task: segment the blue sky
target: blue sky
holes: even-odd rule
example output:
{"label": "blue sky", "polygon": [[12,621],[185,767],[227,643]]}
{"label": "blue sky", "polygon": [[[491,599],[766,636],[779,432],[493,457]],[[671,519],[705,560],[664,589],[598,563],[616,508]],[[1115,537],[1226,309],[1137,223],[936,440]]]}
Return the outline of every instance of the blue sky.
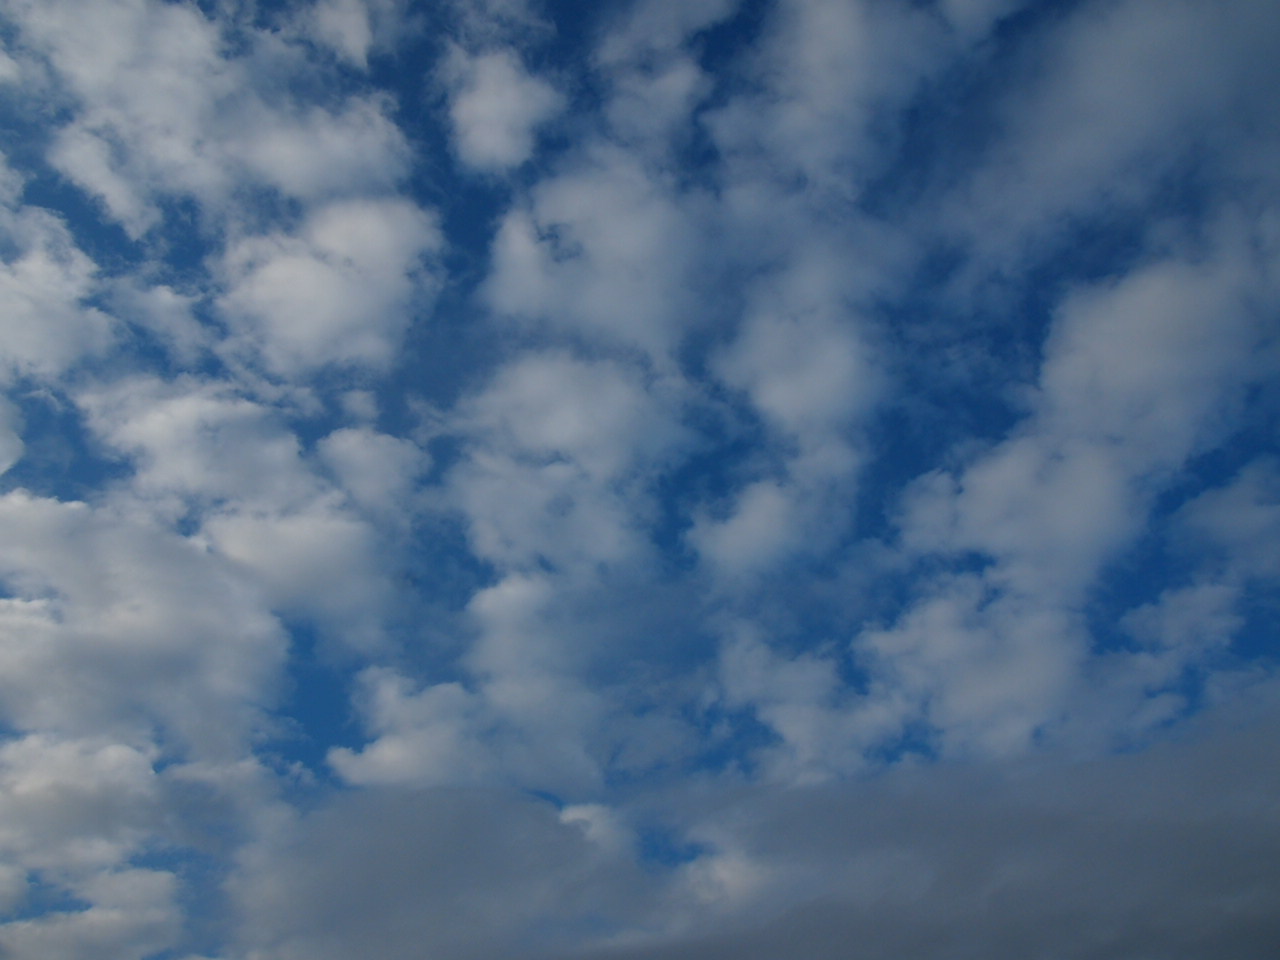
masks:
{"label": "blue sky", "polygon": [[1280,9],[1265,0],[606,0],[319,0],[3,0],[0,30],[0,955],[18,960],[385,960],[828,958],[1060,957],[1269,958],[1280,935],[1278,580],[1280,576]]}

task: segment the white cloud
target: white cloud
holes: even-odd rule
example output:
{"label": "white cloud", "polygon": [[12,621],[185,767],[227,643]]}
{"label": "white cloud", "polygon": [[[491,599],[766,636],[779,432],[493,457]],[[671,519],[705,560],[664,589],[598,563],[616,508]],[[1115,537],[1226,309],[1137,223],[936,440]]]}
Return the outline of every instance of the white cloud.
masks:
{"label": "white cloud", "polygon": [[585,157],[580,167],[541,182],[526,207],[514,207],[502,220],[494,240],[492,269],[484,289],[489,304],[498,312],[524,320],[532,326],[605,344],[643,350],[662,364],[683,335],[696,328],[699,317],[691,289],[699,265],[705,261],[704,199],[695,193],[679,194],[620,150],[603,147]]}
{"label": "white cloud", "polygon": [[594,59],[610,81],[605,109],[612,137],[626,143],[630,147],[670,164],[670,159],[664,156],[669,139],[682,144],[693,133],[693,109],[710,94],[714,85],[688,48],[691,37],[732,15],[734,4],[725,0],[702,0],[677,4],[646,2],[629,5],[620,19],[603,35]]}
{"label": "white cloud", "polygon": [[0,575],[10,594],[0,602],[5,639],[0,649],[4,715],[11,728],[70,736],[114,736],[124,743],[149,743],[155,727],[167,750],[216,758],[238,753],[261,720],[260,709],[274,698],[275,675],[284,653],[284,638],[255,588],[199,546],[147,521],[79,503],[66,503],[12,491],[0,499]]}
{"label": "white cloud", "polygon": [[799,298],[780,297],[779,315],[759,314],[752,316],[717,366],[721,379],[730,385],[746,391],[753,405],[786,434],[798,437],[803,445],[813,444],[816,437],[829,441],[866,411],[879,386],[879,376],[871,367],[866,348],[859,342],[853,318],[787,314],[804,303]]}
{"label": "white cloud", "polygon": [[444,79],[450,90],[449,114],[453,129],[455,149],[464,164],[481,171],[501,171],[519,165],[531,157],[537,129],[562,111],[565,99],[551,84],[528,73],[515,52],[509,50],[469,55],[456,47],[445,66]]}
{"label": "white cloud", "polygon": [[181,915],[176,903],[176,879],[172,873],[156,870],[132,869],[99,875],[74,888],[74,894],[90,903],[87,909],[46,913],[34,919],[14,921],[0,926],[0,945],[13,960],[86,960],[97,957],[118,957],[151,955],[168,948],[178,939]]}
{"label": "white cloud", "polygon": [[409,201],[395,199],[339,201],[316,209],[293,235],[277,234],[245,238],[231,246],[226,257],[227,291],[218,304],[242,336],[233,346],[247,358],[261,356],[272,371],[295,376],[330,364],[384,367],[391,361],[415,309],[422,309],[435,291],[424,259],[439,250],[441,239],[432,218]]}
{"label": "white cloud", "polygon": [[161,198],[191,195],[217,220],[231,213],[244,179],[307,201],[385,191],[405,176],[409,156],[404,138],[387,116],[387,100],[354,95],[331,107],[292,99],[280,78],[306,68],[293,51],[268,32],[250,34],[248,55],[235,55],[224,41],[220,26],[192,6],[134,0],[108,0],[88,10],[74,2],[11,5],[24,40],[48,58],[74,109],[72,118],[54,137],[49,160],[73,181],[99,200],[132,236],[142,236],[159,222]]}
{"label": "white cloud", "polygon": [[953,27],[967,40],[976,40],[981,38],[994,26],[1026,5],[1024,0],[941,0],[940,8]]}
{"label": "white cloud", "polygon": [[21,434],[21,414],[12,404],[0,397],[0,475],[8,471],[21,457],[25,448]]}
{"label": "white cloud", "polygon": [[892,629],[868,631],[857,638],[853,651],[873,668],[872,709],[881,697],[902,708],[904,722],[921,717],[937,731],[938,745],[945,754],[992,756],[1018,755],[1027,749],[1040,728],[1059,720],[1068,707],[1085,654],[1085,634],[1071,613],[1014,597],[992,597],[979,578],[969,576],[946,583],[929,598],[917,602]]}
{"label": "white cloud", "polygon": [[415,481],[429,465],[425,452],[411,442],[364,427],[351,427],[334,431],[318,443],[319,457],[359,507],[382,519],[397,515],[405,517],[411,515]]}
{"label": "white cloud", "polygon": [[[1039,249],[1034,241],[1054,241],[1073,218],[1161,203],[1160,193],[1179,166],[1194,158],[1229,169],[1244,156],[1276,156],[1276,142],[1259,101],[1276,82],[1274,39],[1277,27],[1275,7],[1265,2],[1238,0],[1220,5],[1187,0],[1156,4],[1146,0],[1109,4],[1082,4],[1067,21],[1041,33],[1042,47],[1027,65],[1026,83],[1010,84],[999,119],[1005,129],[942,223],[957,228],[968,251],[983,269]],[[1252,118],[1240,126],[1233,118]]]}
{"label": "white cloud", "polygon": [[355,66],[366,69],[368,54],[373,41],[373,36],[368,9],[362,0],[323,0],[306,11],[308,24],[317,40],[328,45],[339,55]]}
{"label": "white cloud", "polygon": [[421,466],[421,455],[412,444],[365,428],[348,428],[323,437],[311,458],[275,407],[248,398],[222,383],[183,378],[171,383],[141,377],[85,393],[78,397],[96,434],[107,444],[131,457],[134,473],[127,485],[115,492],[114,503],[122,509],[141,511],[169,523],[184,521],[195,525],[197,541],[223,562],[228,560],[263,591],[262,598],[272,609],[315,619],[322,629],[360,647],[377,642],[391,596],[385,568],[393,551],[379,541],[379,523],[402,527],[410,512],[408,486]]}
{"label": "white cloud", "polygon": [[219,166],[209,134],[214,130],[214,102],[234,89],[236,78],[221,57],[217,29],[192,7],[121,0],[96,4],[90,9],[71,3],[18,3],[10,7],[30,44],[48,55],[58,75],[86,108],[56,139],[51,160],[90,193],[101,198],[111,214],[136,236],[156,223],[157,214],[150,195],[155,190],[182,188],[207,197],[226,188],[226,174]]}
{"label": "white cloud", "polygon": [[337,111],[316,106],[259,106],[244,117],[232,117],[228,122],[241,124],[232,142],[230,162],[243,164],[264,183],[291,197],[312,201],[386,191],[394,187],[407,173],[410,154],[402,133],[386,115],[392,103],[385,99],[352,97]]}
{"label": "white cloud", "polygon": [[362,520],[323,500],[288,512],[257,512],[253,508],[218,513],[207,517],[202,529],[218,553],[237,564],[260,585],[273,609],[310,619],[322,632],[356,648],[367,650],[380,644],[382,628],[391,609],[392,591],[374,530]]}
{"label": "white cloud", "polygon": [[1080,290],[1061,305],[1047,339],[1034,413],[1015,434],[951,479],[939,474],[925,479],[909,502],[904,528],[907,541],[918,548],[981,550],[1005,563],[999,575],[1020,590],[1070,593],[1088,584],[1101,565],[1142,528],[1149,498],[1191,454],[1220,442],[1249,382],[1262,375],[1263,320],[1249,299],[1268,288],[1233,242],[1224,242],[1216,257],[1201,261],[1175,258],[1150,264],[1120,279]]}
{"label": "white cloud", "polygon": [[[1263,320],[1250,301],[1269,287],[1228,230],[1208,257],[1157,261],[1114,281],[1099,283],[1065,299],[1048,334],[1031,415],[1005,439],[954,474],[940,471],[924,476],[908,492],[902,530],[905,545],[920,553],[973,551],[991,561],[970,597],[957,605],[949,588],[918,604],[889,632],[863,636],[892,677],[886,689],[914,686],[926,673],[932,677],[927,709],[944,742],[969,737],[974,717],[991,710],[1003,726],[972,734],[995,748],[1004,732],[1022,744],[1041,725],[1078,709],[1106,715],[1093,698],[1076,689],[1086,673],[1080,629],[1073,619],[1102,571],[1146,529],[1152,500],[1192,455],[1220,444],[1250,382],[1265,376]],[[1121,658],[1111,665],[1118,700],[1152,693],[1212,644],[1206,638],[1189,650],[1164,631],[1169,652]],[[1221,637],[1230,621],[1233,591],[1205,585],[1202,590],[1165,596],[1163,605],[1192,604],[1184,614],[1201,629]],[[985,680],[975,687],[966,677],[970,657]],[[995,649],[1012,674],[985,659]],[[1133,625],[1157,615],[1134,611]],[[1212,597],[1213,617],[1200,608]]]}
{"label": "white cloud", "polygon": [[1248,465],[1226,486],[1204,492],[1182,509],[1181,517],[1186,529],[1200,541],[1214,544],[1224,554],[1226,573],[1236,576],[1274,578],[1280,576],[1280,562],[1273,548],[1280,530],[1280,471],[1273,460],[1261,459]]}
{"label": "white cloud", "polygon": [[154,756],[129,746],[101,740],[60,740],[42,733],[7,742],[0,749],[0,780],[4,785],[0,811],[0,848],[27,871],[38,871],[55,878],[72,879],[117,865],[146,841],[160,813],[160,792],[152,766]]}
{"label": "white cloud", "polygon": [[85,302],[97,289],[97,265],[79,249],[62,220],[47,211],[30,207],[13,208],[0,208],[0,228],[6,236],[6,251],[0,266],[0,378],[7,382],[16,376],[57,377],[81,359],[104,353],[114,339],[114,324],[106,314]]}
{"label": "white cloud", "polygon": [[849,306],[839,265],[810,250],[799,250],[785,267],[749,293],[746,318],[735,338],[712,358],[711,368],[721,383],[739,393],[765,426],[765,448],[777,465],[769,476],[750,481],[728,497],[721,516],[714,510],[697,515],[688,540],[717,574],[731,581],[743,574],[768,570],[795,557],[819,555],[845,530],[864,454],[860,448],[866,420],[884,394],[885,381],[863,339],[859,315]]}
{"label": "white cloud", "polygon": [[723,519],[705,518],[696,523],[690,534],[690,540],[699,553],[718,571],[730,574],[773,566],[806,541],[805,532],[798,517],[799,509],[790,496],[778,483],[765,480],[752,483],[736,494],[731,513]]}
{"label": "white cloud", "polygon": [[360,696],[365,726],[376,738],[359,752],[337,747],[329,754],[329,762],[348,783],[364,785],[453,785],[491,781],[497,774],[496,758],[482,739],[492,721],[485,718],[483,700],[457,683],[442,683],[414,692],[405,678],[385,669],[371,668],[361,676],[362,691]]}
{"label": "white cloud", "polygon": [[734,162],[733,173],[797,183],[820,196],[856,197],[881,158],[885,138],[871,127],[878,112],[907,98],[918,81],[941,62],[942,39],[933,19],[915,8],[838,0],[781,3],[771,11],[752,67],[762,87],[760,95],[736,98],[709,116],[708,125],[719,149]]}
{"label": "white cloud", "polygon": [[458,425],[472,436],[475,450],[454,471],[451,482],[457,502],[468,518],[475,552],[492,561],[520,569],[546,561],[558,566],[625,563],[645,549],[641,528],[649,507],[644,485],[689,439],[679,420],[679,396],[668,381],[647,382],[638,370],[616,363],[579,361],[564,353],[530,354],[501,369],[487,387],[462,405]]}

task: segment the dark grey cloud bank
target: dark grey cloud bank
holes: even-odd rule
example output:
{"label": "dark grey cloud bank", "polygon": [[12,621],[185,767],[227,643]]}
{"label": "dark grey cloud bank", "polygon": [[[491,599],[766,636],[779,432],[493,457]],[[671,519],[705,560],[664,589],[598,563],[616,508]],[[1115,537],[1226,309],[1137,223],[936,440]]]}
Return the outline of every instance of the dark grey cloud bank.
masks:
{"label": "dark grey cloud bank", "polygon": [[[350,795],[311,815],[257,852],[233,887],[251,942],[272,944],[269,956],[337,958],[375,948],[385,957],[549,957],[591,960],[758,958],[955,958],[1005,956],[1107,960],[1134,958],[1271,958],[1280,932],[1280,770],[1275,760],[1280,698],[1268,683],[1183,729],[1176,738],[1141,753],[1092,760],[1050,756],[998,765],[959,764],[900,768],[848,783],[766,790],[701,784],[658,801],[667,817],[724,858],[714,870],[635,863],[635,852],[583,817],[565,816],[545,800],[490,790],[376,790]],[[713,886],[718,897],[699,900]]]}

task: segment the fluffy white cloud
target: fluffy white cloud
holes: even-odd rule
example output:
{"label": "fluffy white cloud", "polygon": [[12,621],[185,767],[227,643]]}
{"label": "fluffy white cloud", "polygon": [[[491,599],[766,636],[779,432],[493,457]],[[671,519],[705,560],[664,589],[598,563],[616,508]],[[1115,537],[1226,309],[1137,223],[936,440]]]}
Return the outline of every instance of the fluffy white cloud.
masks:
{"label": "fluffy white cloud", "polygon": [[951,25],[966,39],[980,39],[995,25],[1025,5],[1024,0],[942,0],[940,7]]}
{"label": "fluffy white cloud", "polygon": [[374,531],[367,523],[323,499],[289,512],[256,511],[252,508],[220,512],[207,518],[201,530],[218,553],[237,564],[259,584],[274,609],[314,621],[323,633],[334,635],[355,647],[366,649],[378,645],[393,594]]}
{"label": "fluffy white cloud", "polygon": [[641,526],[649,514],[645,484],[689,441],[680,421],[680,388],[661,378],[648,383],[640,370],[612,362],[579,360],[566,353],[530,354],[500,370],[490,384],[461,407],[459,425],[475,440],[474,451],[453,473],[454,494],[468,519],[477,554],[507,567],[526,568],[545,562],[558,566],[625,562],[646,548]]}
{"label": "fluffy white cloud", "polygon": [[5,786],[0,809],[0,845],[14,864],[56,878],[73,879],[116,865],[146,842],[160,814],[160,790],[152,766],[154,755],[129,746],[98,739],[62,740],[43,734],[33,734],[0,746],[0,777]]}
{"label": "fluffy white cloud", "polygon": [[1174,259],[1153,264],[1120,280],[1083,290],[1063,304],[1046,343],[1035,413],[1019,432],[976,461],[953,481],[938,474],[925,480],[910,503],[904,534],[917,547],[983,551],[1005,562],[999,575],[1019,590],[1070,592],[1088,584],[1100,565],[1141,529],[1148,499],[1193,452],[1221,441],[1223,428],[1251,379],[1262,375],[1264,322],[1249,301],[1253,291],[1266,291],[1248,259],[1231,243],[1206,263]]}
{"label": "fluffy white cloud", "polygon": [[237,55],[223,37],[223,29],[194,6],[133,0],[110,0],[87,10],[72,2],[10,4],[10,11],[30,47],[47,57],[76,113],[54,136],[50,161],[74,182],[101,200],[109,213],[134,236],[141,236],[160,221],[160,201],[167,196],[193,196],[215,217],[226,216],[244,179],[305,201],[385,190],[406,173],[407,149],[403,136],[387,117],[388,101],[355,95],[334,106],[294,100],[279,79],[303,66],[268,32],[251,35],[249,56]]}
{"label": "fluffy white cloud", "polygon": [[161,510],[181,511],[192,506],[247,505],[279,510],[293,509],[317,497],[323,489],[302,459],[300,445],[273,407],[246,397],[222,383],[183,378],[169,383],[152,378],[137,378],[85,392],[79,399],[97,436],[133,459],[135,474],[129,491]]}
{"label": "fluffy white cloud", "polygon": [[366,427],[350,427],[335,431],[322,439],[318,445],[319,458],[338,480],[339,484],[360,508],[380,518],[405,517],[411,514],[415,480],[426,470],[428,460],[423,450],[410,441],[384,434]]}
{"label": "fluffy white cloud", "polygon": [[236,347],[243,357],[262,357],[271,370],[290,375],[331,364],[387,366],[416,309],[429,302],[433,287],[424,259],[439,250],[440,236],[431,218],[413,203],[396,199],[339,201],[316,209],[293,235],[276,234],[246,238],[229,248],[226,259],[227,290],[219,305],[244,338]]}
{"label": "fluffy white cloud", "polygon": [[[1262,157],[1276,157],[1275,130],[1259,100],[1276,81],[1273,38],[1278,24],[1274,6],[1253,0],[1211,4],[1190,0],[1156,4],[1147,0],[1112,4],[1084,4],[1058,29],[1046,29],[1025,84],[1010,85],[999,119],[1006,129],[942,222],[955,228],[981,269],[1040,248],[1033,241],[1053,242],[1072,217],[1088,217],[1100,206],[1113,211],[1155,202],[1177,168],[1198,156],[1227,168],[1253,168]],[[1228,118],[1249,117],[1243,126]]]}
{"label": "fluffy white cloud", "polygon": [[455,148],[463,163],[480,171],[501,171],[519,165],[531,157],[537,129],[562,111],[565,99],[550,83],[528,74],[515,51],[507,50],[470,55],[456,48],[444,68],[444,79],[450,91],[449,116],[453,127]]}
{"label": "fluffy white cloud", "polygon": [[0,926],[0,944],[14,960],[87,960],[92,957],[119,957],[151,955],[171,947],[180,933],[181,914],[176,903],[176,881],[171,873],[156,870],[131,869],[99,875],[72,888],[75,896],[91,904],[84,910],[47,913],[35,919],[14,921]]}
{"label": "fluffy white cloud", "polygon": [[672,351],[691,320],[696,321],[690,288],[703,255],[702,198],[695,194],[676,194],[670,185],[646,171],[635,159],[616,149],[603,147],[585,158],[581,167],[541,183],[531,196],[529,206],[512,209],[503,219],[494,241],[494,266],[486,284],[487,301],[498,311],[563,334],[644,350],[661,361]]}
{"label": "fluffy white cloud", "polygon": [[157,724],[162,741],[171,751],[215,758],[237,755],[261,720],[261,708],[271,702],[285,644],[279,625],[268,613],[257,589],[200,546],[144,519],[81,503],[65,503],[14,491],[0,498],[0,577],[10,594],[0,602],[5,640],[0,650],[4,717],[11,728],[70,736],[114,736],[124,743],[149,743]]}
{"label": "fluffy white cloud", "polygon": [[0,230],[4,235],[6,248],[0,262],[0,383],[20,376],[57,377],[81,359],[104,353],[114,338],[116,324],[101,310],[85,302],[97,291],[98,267],[76,244],[65,224],[56,215],[38,208],[6,205],[0,208]]}
{"label": "fluffy white cloud", "polygon": [[777,463],[772,475],[750,481],[732,495],[720,516],[714,511],[697,516],[688,540],[716,573],[732,579],[744,573],[765,570],[800,555],[818,555],[844,532],[864,455],[860,448],[867,419],[883,394],[885,380],[865,342],[858,313],[849,306],[839,265],[802,249],[779,275],[759,284],[748,301],[750,311],[737,335],[713,360],[712,369],[722,384],[740,394],[749,408],[762,421]]}
{"label": "fluffy white cloud", "polygon": [[944,62],[936,20],[917,8],[835,0],[781,3],[771,10],[753,65],[762,87],[758,96],[736,98],[710,116],[709,126],[718,148],[735,162],[734,174],[778,179],[826,197],[855,197],[882,158],[883,134],[872,127],[878,111],[905,100],[921,77]]}
{"label": "fluffy white cloud", "polygon": [[306,10],[307,25],[318,40],[328,45],[339,55],[356,67],[367,68],[367,58],[373,39],[369,9],[362,0],[323,0]]}
{"label": "fluffy white cloud", "polygon": [[314,456],[305,456],[300,443],[274,407],[252,400],[223,384],[184,379],[169,383],[139,378],[83,394],[80,400],[98,437],[133,459],[134,473],[128,488],[117,492],[117,503],[173,522],[183,520],[195,526],[199,542],[256,579],[272,609],[325,622],[324,629],[358,646],[376,642],[391,591],[377,537],[380,523],[402,528],[413,512],[407,488],[422,465],[422,454],[413,444],[366,428],[341,429],[320,440]]}

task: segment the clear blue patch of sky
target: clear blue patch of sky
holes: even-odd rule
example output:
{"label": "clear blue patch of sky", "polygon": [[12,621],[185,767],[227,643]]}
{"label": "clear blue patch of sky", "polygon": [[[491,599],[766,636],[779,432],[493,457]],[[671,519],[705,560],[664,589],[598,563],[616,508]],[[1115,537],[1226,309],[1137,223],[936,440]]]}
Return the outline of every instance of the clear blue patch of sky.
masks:
{"label": "clear blue patch of sky", "polygon": [[22,457],[0,479],[0,490],[25,489],[36,495],[66,500],[88,500],[114,482],[130,475],[133,469],[127,461],[103,447],[86,429],[80,412],[67,398],[42,387],[20,381],[7,397],[19,409],[22,420],[21,434],[25,445]]}
{"label": "clear blue patch of sky", "polygon": [[321,783],[335,782],[326,760],[329,749],[339,746],[354,748],[361,746],[365,738],[353,711],[351,696],[355,682],[354,666],[319,641],[314,627],[303,622],[285,622],[291,640],[283,684],[283,701],[273,715],[280,728],[279,735],[263,746],[263,752],[278,757],[287,763],[300,762]]}

